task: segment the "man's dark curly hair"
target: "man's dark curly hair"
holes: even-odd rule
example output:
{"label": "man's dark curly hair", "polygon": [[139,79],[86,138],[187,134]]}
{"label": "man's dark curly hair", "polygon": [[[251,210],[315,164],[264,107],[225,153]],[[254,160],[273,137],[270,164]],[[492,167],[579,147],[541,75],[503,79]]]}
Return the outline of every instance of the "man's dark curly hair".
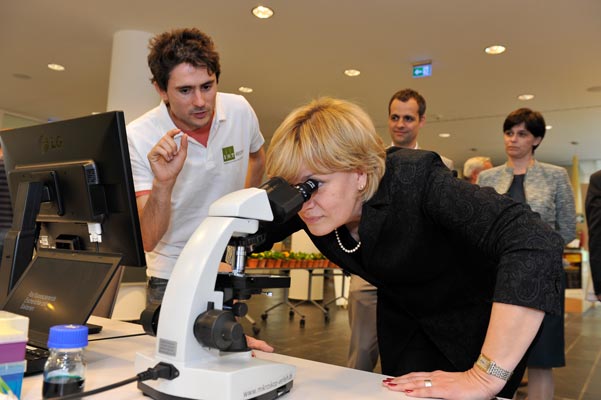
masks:
{"label": "man's dark curly hair", "polygon": [[149,46],[150,52],[148,56],[148,64],[152,75],[151,82],[156,83],[162,91],[166,91],[171,72],[179,64],[186,63],[196,67],[206,67],[210,74],[215,74],[218,83],[220,71],[219,55],[211,38],[196,28],[185,28],[183,29],[177,29],[160,34],[151,39]]}

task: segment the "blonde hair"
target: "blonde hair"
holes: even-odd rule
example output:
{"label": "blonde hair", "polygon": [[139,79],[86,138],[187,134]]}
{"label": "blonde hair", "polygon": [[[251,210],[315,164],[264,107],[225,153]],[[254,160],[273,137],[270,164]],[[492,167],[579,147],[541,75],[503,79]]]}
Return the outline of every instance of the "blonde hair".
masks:
{"label": "blonde hair", "polygon": [[324,97],[313,101],[292,111],[277,129],[273,136],[267,152],[266,170],[268,176],[279,176],[291,183],[298,183],[300,169],[304,166],[316,174],[358,171],[364,172],[367,176],[366,185],[362,192],[363,201],[367,201],[375,194],[385,169],[385,147],[370,118],[365,111],[355,104],[339,99]]}

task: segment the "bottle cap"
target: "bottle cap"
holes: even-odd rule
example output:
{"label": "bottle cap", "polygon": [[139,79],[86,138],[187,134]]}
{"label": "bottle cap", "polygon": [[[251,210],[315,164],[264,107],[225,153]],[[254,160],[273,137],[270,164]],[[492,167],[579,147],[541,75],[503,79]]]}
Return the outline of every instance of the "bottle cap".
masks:
{"label": "bottle cap", "polygon": [[78,348],[87,346],[88,342],[88,326],[68,324],[70,325],[59,325],[51,327],[49,333],[48,348],[63,348],[67,349],[72,348]]}

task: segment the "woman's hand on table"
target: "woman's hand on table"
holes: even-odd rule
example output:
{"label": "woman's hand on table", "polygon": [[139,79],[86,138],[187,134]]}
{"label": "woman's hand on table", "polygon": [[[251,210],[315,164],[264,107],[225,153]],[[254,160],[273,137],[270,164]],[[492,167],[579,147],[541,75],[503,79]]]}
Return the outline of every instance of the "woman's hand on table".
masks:
{"label": "woman's hand on table", "polygon": [[249,336],[246,336],[247,343],[248,347],[254,350],[259,350],[265,352],[272,353],[275,349],[266,342]]}
{"label": "woman's hand on table", "polygon": [[423,372],[416,372],[393,378],[386,378],[383,383],[389,390],[403,392],[409,397],[420,397],[439,398],[453,400],[491,400],[503,388],[506,382],[501,379],[491,376],[476,368],[463,372],[447,372],[443,371]]}

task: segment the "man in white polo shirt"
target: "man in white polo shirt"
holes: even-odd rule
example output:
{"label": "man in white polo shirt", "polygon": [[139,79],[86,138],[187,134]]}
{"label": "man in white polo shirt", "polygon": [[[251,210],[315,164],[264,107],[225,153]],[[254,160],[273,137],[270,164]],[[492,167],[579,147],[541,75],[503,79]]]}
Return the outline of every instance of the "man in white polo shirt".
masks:
{"label": "man in white polo shirt", "polygon": [[265,153],[263,147],[264,142],[255,113],[243,96],[216,92],[220,71],[219,56],[210,37],[197,29],[178,29],[157,35],[151,40],[148,62],[152,75],[151,80],[162,100],[159,105],[127,125],[128,141],[144,248],[146,254],[148,282],[147,304],[160,304],[169,278],[177,259],[188,239],[207,215],[210,204],[227,193],[247,187],[259,185],[263,177]]}

